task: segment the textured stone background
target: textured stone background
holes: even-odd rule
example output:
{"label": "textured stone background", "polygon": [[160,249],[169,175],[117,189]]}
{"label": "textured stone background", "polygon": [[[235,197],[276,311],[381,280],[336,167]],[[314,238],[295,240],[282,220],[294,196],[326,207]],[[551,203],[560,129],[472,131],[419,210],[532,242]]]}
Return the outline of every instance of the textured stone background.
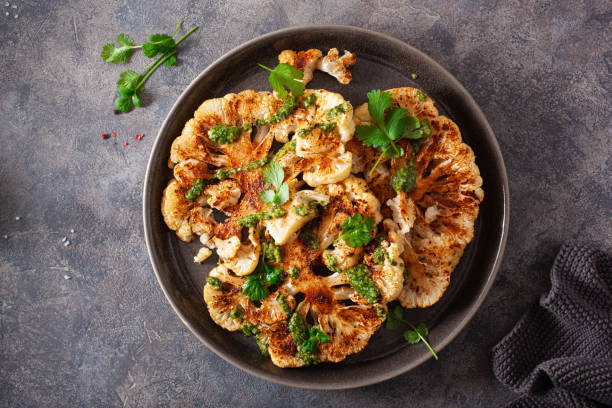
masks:
{"label": "textured stone background", "polygon": [[[611,138],[612,132],[612,5],[606,0],[562,2],[480,1],[426,1],[334,2],[268,1],[200,2],[192,0],[128,1],[7,0],[15,9],[0,1],[0,136],[0,406],[39,406],[347,406],[498,406],[514,397],[493,378],[490,368],[490,349],[548,286],[547,271],[561,242],[574,240],[607,249],[612,246]],[[393,35],[423,50],[452,72],[480,103],[498,137],[508,168],[511,193],[511,228],[503,266],[493,289],[474,319],[450,346],[440,353],[440,362],[430,361],[411,372],[382,384],[355,390],[332,392],[298,390],[279,386],[249,376],[215,356],[182,325],[163,296],[148,261],[141,224],[141,192],[146,162],[155,134],[176,97],[201,70],[231,48],[264,32],[304,23],[339,23],[365,27]],[[147,85],[146,107],[128,115],[111,115],[115,79],[123,67],[102,63],[99,48],[123,30],[140,40],[154,31],[170,31],[181,18],[201,28],[187,42],[180,67],[159,70]],[[117,140],[101,141],[101,132],[117,131]],[[144,141],[133,141],[135,133],[145,133]],[[131,66],[145,66],[140,57]]]}

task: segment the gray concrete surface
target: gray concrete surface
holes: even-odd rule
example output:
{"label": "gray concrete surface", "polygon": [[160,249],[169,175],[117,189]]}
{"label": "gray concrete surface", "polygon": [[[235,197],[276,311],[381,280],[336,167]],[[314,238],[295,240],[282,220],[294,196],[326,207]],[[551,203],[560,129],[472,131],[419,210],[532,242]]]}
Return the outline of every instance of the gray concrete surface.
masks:
{"label": "gray concrete surface", "polygon": [[[609,250],[612,245],[611,141],[612,131],[612,4],[604,0],[561,2],[477,1],[365,2],[235,1],[226,3],[179,0],[155,1],[67,1],[1,0],[0,5],[0,140],[0,406],[238,406],[297,407],[470,406],[497,407],[515,397],[491,376],[490,349],[549,285],[547,271],[561,242],[578,241]],[[279,386],[249,376],[215,356],[184,327],[162,295],[148,261],[141,224],[141,190],[146,162],[155,134],[176,97],[201,70],[231,48],[264,32],[304,23],[339,23],[366,27],[398,37],[423,50],[449,69],[479,101],[498,137],[506,161],[511,187],[511,228],[503,268],[487,300],[467,328],[440,355],[440,362],[430,361],[408,374],[375,386],[339,392],[307,391]],[[115,78],[123,67],[103,63],[98,55],[102,45],[124,30],[140,40],[154,31],[170,32],[180,18],[202,27],[185,46],[180,67],[160,70],[147,85],[146,108],[118,117],[111,114]],[[117,131],[116,139],[101,141],[100,133]],[[136,133],[145,133],[143,141],[133,140]],[[145,66],[140,56],[131,66]]]}

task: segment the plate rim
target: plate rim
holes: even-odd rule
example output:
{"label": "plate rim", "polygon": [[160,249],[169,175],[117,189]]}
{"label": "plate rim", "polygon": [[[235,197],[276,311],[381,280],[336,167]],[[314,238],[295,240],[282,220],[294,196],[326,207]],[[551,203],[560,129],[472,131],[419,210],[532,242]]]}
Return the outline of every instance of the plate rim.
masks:
{"label": "plate rim", "polygon": [[151,196],[152,192],[151,183],[152,174],[163,143],[162,137],[182,104],[198,82],[226,60],[231,58],[242,51],[259,42],[277,36],[297,35],[305,31],[322,30],[345,30],[351,32],[356,32],[382,40],[410,50],[424,60],[446,74],[452,84],[470,103],[472,112],[481,120],[486,131],[486,138],[490,144],[503,182],[501,187],[503,195],[503,213],[501,225],[501,239],[497,245],[493,264],[485,284],[465,315],[458,323],[436,346],[436,351],[440,353],[467,326],[479,309],[494,283],[502,263],[508,236],[510,209],[509,185],[505,163],[495,134],[481,108],[464,86],[443,66],[424,52],[399,39],[384,33],[356,26],[331,24],[308,24],[285,28],[266,33],[241,44],[226,52],[211,63],[191,81],[179,96],[166,116],[158,131],[148,159],[143,186],[142,208],[144,233],[148,256],[159,285],[172,308],[186,327],[207,347],[220,357],[234,366],[254,376],[277,384],[305,389],[330,390],[349,389],[383,382],[412,370],[433,357],[430,353],[423,354],[413,360],[372,378],[364,377],[353,379],[350,384],[343,382],[336,382],[331,384],[319,383],[304,383],[299,380],[285,378],[260,370],[256,370],[240,361],[231,353],[227,353],[203,336],[198,331],[180,309],[169,290],[162,282],[161,274],[154,260],[154,241],[150,210]]}

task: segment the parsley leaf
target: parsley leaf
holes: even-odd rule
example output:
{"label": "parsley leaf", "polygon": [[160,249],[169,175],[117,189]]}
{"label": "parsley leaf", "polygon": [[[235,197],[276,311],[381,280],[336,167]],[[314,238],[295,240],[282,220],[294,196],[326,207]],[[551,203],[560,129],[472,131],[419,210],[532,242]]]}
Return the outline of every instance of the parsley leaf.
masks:
{"label": "parsley leaf", "polygon": [[318,328],[308,328],[308,338],[301,344],[301,348],[306,351],[310,353],[317,353],[317,342],[324,344],[329,342],[329,337],[322,331]]}
{"label": "parsley leaf", "polygon": [[356,128],[357,137],[366,146],[370,146],[375,148],[381,152],[380,156],[370,171],[370,176],[383,157],[390,159],[400,157],[404,155],[404,149],[395,143],[401,139],[419,140],[429,135],[431,132],[428,125],[421,123],[417,117],[407,116],[407,110],[399,108],[391,108],[392,104],[392,95],[388,92],[382,92],[379,90],[373,90],[367,93],[368,99],[368,109],[371,117],[375,121],[376,125],[358,125]]}
{"label": "parsley leaf", "polygon": [[343,232],[340,237],[345,241],[348,246],[353,247],[360,247],[370,242],[373,238],[370,233],[375,230],[375,222],[373,218],[369,216],[364,217],[358,213],[345,219],[341,225]]}
{"label": "parsley leaf", "polygon": [[388,313],[385,327],[389,330],[396,330],[404,323],[408,324],[412,329],[404,331],[403,336],[406,341],[410,344],[416,344],[422,341],[437,361],[438,357],[426,338],[430,332],[424,323],[420,323],[415,326],[403,319],[404,310],[400,305],[396,305],[392,311]]}
{"label": "parsley leaf", "polygon": [[261,64],[257,64],[262,68],[267,69],[270,73],[269,78],[269,82],[272,87],[278,94],[281,99],[287,98],[287,94],[285,87],[289,89],[292,95],[296,97],[303,94],[305,87],[304,83],[301,81],[303,77],[303,71],[291,65],[284,63],[280,63],[276,68],[271,69]]}
{"label": "parsley leaf", "polygon": [[141,48],[143,46],[135,46],[133,40],[126,34],[119,34],[117,37],[117,43],[121,46],[117,47],[113,44],[109,43],[104,45],[101,53],[101,57],[107,62],[118,64],[122,64],[128,62],[130,57],[135,49]]}
{"label": "parsley leaf", "polygon": [[279,267],[269,264],[262,259],[264,274],[264,279],[268,284],[273,285],[279,285],[282,281],[282,271]]}

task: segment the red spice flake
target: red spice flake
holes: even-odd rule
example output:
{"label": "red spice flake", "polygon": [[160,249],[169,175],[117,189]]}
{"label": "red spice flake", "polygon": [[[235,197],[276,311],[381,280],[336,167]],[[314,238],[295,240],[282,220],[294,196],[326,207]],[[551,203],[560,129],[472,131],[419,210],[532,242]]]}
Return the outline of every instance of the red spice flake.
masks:
{"label": "red spice flake", "polygon": [[108,139],[109,137],[109,135],[105,133],[104,133],[102,134],[101,135],[102,139]]}
{"label": "red spice flake", "polygon": [[128,142],[126,142],[125,141],[124,146],[128,146]]}
{"label": "red spice flake", "polygon": [[143,139],[144,135],[145,134],[136,134],[135,136],[135,140],[139,141]]}
{"label": "red spice flake", "polygon": [[116,132],[112,131],[114,132],[111,132],[111,136],[114,137],[116,137]]}

